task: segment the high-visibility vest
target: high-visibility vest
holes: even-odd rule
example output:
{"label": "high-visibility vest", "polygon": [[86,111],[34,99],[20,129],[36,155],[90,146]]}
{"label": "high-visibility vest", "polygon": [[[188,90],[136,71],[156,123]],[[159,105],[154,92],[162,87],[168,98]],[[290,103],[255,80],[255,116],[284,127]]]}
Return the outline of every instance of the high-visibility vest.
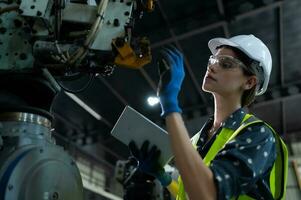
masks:
{"label": "high-visibility vest", "polygon": [[[280,200],[285,199],[286,194],[286,190],[288,163],[288,154],[287,149],[285,144],[278,134],[273,130],[273,128],[261,120],[260,120],[249,114],[246,114],[241,123],[240,127],[236,130],[229,129],[224,127],[216,138],[203,160],[206,166],[209,166],[211,162],[215,157],[219,151],[223,149],[225,145],[235,138],[239,133],[247,127],[256,124],[262,123],[269,127],[272,131],[275,138],[275,142],[276,146],[277,156],[270,174],[269,180],[269,184],[270,190],[274,199]],[[178,193],[176,199],[179,200],[187,200],[188,198],[185,191],[183,183],[180,176],[178,180],[179,188]],[[246,195],[240,195],[240,196],[231,198],[233,199],[244,200],[252,200],[254,199]],[[200,132],[192,138],[192,143],[195,148],[198,140],[200,136]]]}

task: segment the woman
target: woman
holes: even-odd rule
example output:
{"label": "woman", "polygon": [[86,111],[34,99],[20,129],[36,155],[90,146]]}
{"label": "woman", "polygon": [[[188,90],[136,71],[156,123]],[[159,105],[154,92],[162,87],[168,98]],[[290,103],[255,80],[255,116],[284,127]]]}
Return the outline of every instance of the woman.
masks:
{"label": "woman", "polygon": [[[154,153],[154,147],[143,157],[136,153],[137,148],[131,143],[130,148],[135,156],[140,162],[139,168],[159,179],[163,186],[167,186],[171,192],[175,194],[178,199],[253,199],[281,199],[285,197],[285,190],[287,163],[287,154],[285,145],[269,125],[246,113],[242,108],[253,102],[255,96],[262,94],[266,91],[271,71],[272,61],[270,53],[268,49],[261,40],[252,35],[239,35],[229,39],[217,38],[210,40],[208,45],[213,55],[209,59],[207,70],[202,87],[203,91],[211,93],[214,98],[214,116],[208,120],[199,133],[192,139],[193,145],[181,116],[181,110],[176,100],[184,77],[183,58],[182,54],[176,49],[166,49],[163,53],[165,65],[171,70],[160,75],[163,83],[159,94],[162,111],[162,115],[165,119],[177,168],[181,176],[178,184],[171,180],[158,165],[149,164],[149,160],[157,164],[158,154]],[[145,143],[141,150],[146,150],[149,143]],[[179,183],[179,189],[176,188]]]}

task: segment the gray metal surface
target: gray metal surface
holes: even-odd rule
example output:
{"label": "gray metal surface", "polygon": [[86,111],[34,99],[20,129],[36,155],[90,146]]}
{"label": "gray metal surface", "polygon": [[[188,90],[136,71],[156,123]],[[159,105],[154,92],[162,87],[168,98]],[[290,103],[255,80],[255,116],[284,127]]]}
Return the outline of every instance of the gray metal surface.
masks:
{"label": "gray metal surface", "polygon": [[99,30],[91,47],[91,49],[100,50],[110,50],[112,49],[111,44],[112,39],[116,39],[115,38],[124,36],[124,26],[122,26],[128,22],[130,18],[133,4],[132,1],[125,2],[127,1],[109,1],[107,8],[104,14],[104,23],[100,30]]}
{"label": "gray metal surface", "polygon": [[52,0],[22,0],[20,6],[21,13],[23,16],[30,17],[36,17],[43,18],[47,20],[49,20],[51,9],[53,2]]}
{"label": "gray metal surface", "polygon": [[[30,29],[26,21],[15,12],[7,12],[9,13],[4,13],[0,15],[1,23],[0,43],[1,42],[0,48],[0,70],[8,70],[8,69],[16,71],[25,69],[29,69],[33,67],[33,59],[31,47],[30,42]],[[6,7],[6,4],[0,2],[0,7]]]}
{"label": "gray metal surface", "polygon": [[4,137],[6,138],[4,143],[2,144],[6,147],[4,148],[12,147],[16,149],[27,145],[42,145],[40,146],[55,144],[54,138],[52,137],[50,129],[44,126],[31,123],[17,122],[9,121],[11,122],[0,122],[1,125],[0,130],[0,137]]}
{"label": "gray metal surface", "polygon": [[[40,199],[47,200],[63,200],[68,199],[79,200],[83,200],[83,191],[81,179],[79,172],[72,158],[60,148],[56,146],[51,146],[47,147],[34,147],[26,151],[22,149],[18,150],[5,161],[14,169],[11,173],[7,172],[7,164],[2,167],[1,174],[3,177],[3,172],[10,175],[5,189],[4,198],[5,200],[9,200],[13,199],[18,200],[36,200]],[[13,166],[11,166],[21,154],[26,154]],[[18,157],[14,155],[18,153]]]}
{"label": "gray metal surface", "polygon": [[[62,12],[62,19],[63,21],[81,23],[88,24],[92,24],[93,22],[96,18],[97,7],[95,6],[80,4],[71,3],[67,3],[65,8]],[[76,13],[76,15],[73,14]]]}
{"label": "gray metal surface", "polygon": [[[0,113],[0,121],[5,122],[3,121],[8,122],[8,121],[12,122],[13,121],[18,123],[19,122],[27,122],[24,124],[30,123],[43,126],[47,128],[50,128],[51,126],[51,121],[45,117],[35,114],[30,113],[18,112],[3,112],[5,113]],[[0,127],[1,128],[5,126]],[[15,126],[10,126],[13,127]],[[18,127],[17,125],[16,127]],[[8,126],[9,128],[9,125]]]}
{"label": "gray metal surface", "polygon": [[83,187],[79,171],[74,161],[63,148],[55,145],[55,141],[51,134],[52,129],[50,121],[46,118],[37,114],[12,112],[10,113],[0,113],[0,136],[1,140],[0,147],[0,199],[7,200],[49,200],[70,199],[83,200]]}

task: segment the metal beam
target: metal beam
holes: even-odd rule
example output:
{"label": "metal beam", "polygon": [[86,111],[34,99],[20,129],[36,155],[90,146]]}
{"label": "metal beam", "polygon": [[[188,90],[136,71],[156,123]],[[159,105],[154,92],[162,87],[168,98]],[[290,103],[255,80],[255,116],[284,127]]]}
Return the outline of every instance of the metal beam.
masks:
{"label": "metal beam", "polygon": [[111,128],[113,127],[112,123],[107,120],[107,119],[102,116],[89,106],[82,100],[76,95],[72,93],[66,92],[65,90],[64,94],[73,100],[78,105],[92,116],[97,120],[102,122],[107,125],[107,126]]}
{"label": "metal beam", "polygon": [[143,68],[139,69],[140,72],[145,79],[149,84],[154,91],[157,92],[157,87],[155,83]]}
{"label": "metal beam", "polygon": [[281,1],[278,1],[274,2],[265,6],[258,8],[255,9],[251,11],[243,13],[244,14],[240,14],[235,17],[234,16],[234,21],[239,20],[240,20],[250,17],[257,15],[260,13],[270,10],[277,8],[283,4],[283,2]]}
{"label": "metal beam", "polygon": [[[269,100],[261,102],[259,102],[255,104],[250,109],[259,108],[270,105],[278,103],[282,102],[280,101],[296,100],[300,99],[301,101],[301,95],[299,92],[298,94],[294,94],[289,96],[281,97],[280,97],[276,99]],[[200,105],[191,106],[182,111],[184,112],[188,112],[192,110],[200,109],[204,108],[204,105],[198,104]]]}
{"label": "metal beam", "polygon": [[279,52],[278,59],[280,70],[280,80],[281,86],[282,88],[285,84],[284,74],[284,70],[283,53],[283,19],[283,6],[281,5],[277,8],[276,12],[278,24],[278,31],[279,47],[278,45]]}
{"label": "metal beam", "polygon": [[[278,60],[280,72],[279,79],[280,79],[281,87],[283,87],[285,83],[284,76],[284,71],[283,52],[283,10],[282,3],[276,10],[277,21],[278,23],[277,29],[279,45],[278,48]],[[287,132],[286,125],[286,109],[284,101],[281,101],[281,119],[282,125],[281,123],[282,132],[285,134]]]}
{"label": "metal beam", "polygon": [[[205,32],[218,28],[227,24],[227,21],[223,20],[216,22],[203,27],[198,28],[185,33],[180,35],[175,36],[175,37],[163,40],[160,41],[151,45],[152,48],[157,48],[163,45],[165,45],[175,41],[175,40],[179,41],[199,34]],[[278,1],[265,6],[261,7],[245,13],[237,15],[238,16],[234,17],[234,21],[241,20],[258,14],[268,10],[274,9],[278,7],[284,3],[282,1]]]}
{"label": "metal beam", "polygon": [[[180,41],[193,36],[209,31],[220,27],[223,26],[224,22],[225,23],[227,22],[223,20],[224,21],[221,21],[207,25],[208,26],[201,27],[190,31],[176,36],[176,40]],[[169,44],[173,42],[174,42],[175,38],[167,38],[169,39],[162,40],[158,42],[152,44],[151,47],[153,49]]]}
{"label": "metal beam", "polygon": [[225,12],[224,7],[222,0],[216,0],[218,8],[219,13],[221,16],[225,16]]}
{"label": "metal beam", "polygon": [[299,92],[298,94],[290,95],[291,96],[282,97],[275,99],[262,102],[257,103],[251,108],[258,108],[266,106],[273,104],[278,103],[282,101],[293,100],[301,99],[301,95]]}
{"label": "metal beam", "polygon": [[[204,103],[206,105],[208,105],[208,103],[204,95],[200,90],[201,87],[200,87],[196,78],[192,70],[192,69],[191,65],[185,55],[184,57],[184,62],[189,75],[190,75],[192,82],[194,86],[197,91],[197,92]],[[163,19],[167,25],[168,28],[173,40],[175,43],[177,48],[182,52],[184,52],[175,33],[171,27],[171,26],[167,17],[166,13],[165,13],[163,8],[160,2],[160,1],[157,2],[158,6],[158,7],[161,12]]]}
{"label": "metal beam", "polygon": [[[289,95],[287,96],[281,96],[281,94],[280,95],[280,97],[271,99],[269,100],[258,102],[253,105],[252,108],[258,108],[266,106],[273,104],[278,103],[282,101],[295,100],[301,100],[301,92],[299,88],[298,91],[296,91],[293,93],[288,92]],[[282,88],[281,87],[274,88],[273,90],[270,90],[270,92],[274,92],[274,90],[277,91],[277,90],[281,93],[281,91],[283,89],[287,89],[291,87],[298,87],[298,89],[301,85],[301,81],[299,80],[295,81],[294,81],[287,84]],[[196,106],[200,108],[203,106],[201,105],[200,106]]]}
{"label": "metal beam", "polygon": [[[217,1],[218,11],[219,9],[219,13],[225,20],[225,13],[226,13],[224,8],[223,1],[221,0],[215,0]],[[229,33],[228,23],[226,22],[224,23],[222,24],[224,25],[222,25],[225,37],[228,38],[230,37],[230,31]]]}

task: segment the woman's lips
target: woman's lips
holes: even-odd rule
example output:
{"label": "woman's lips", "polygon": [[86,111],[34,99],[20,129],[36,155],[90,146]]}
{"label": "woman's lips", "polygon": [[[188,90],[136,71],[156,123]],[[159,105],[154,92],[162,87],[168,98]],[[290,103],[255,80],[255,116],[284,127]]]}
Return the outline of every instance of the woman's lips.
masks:
{"label": "woman's lips", "polygon": [[218,81],[216,79],[209,75],[208,76],[207,74],[206,79],[210,79],[216,81]]}

